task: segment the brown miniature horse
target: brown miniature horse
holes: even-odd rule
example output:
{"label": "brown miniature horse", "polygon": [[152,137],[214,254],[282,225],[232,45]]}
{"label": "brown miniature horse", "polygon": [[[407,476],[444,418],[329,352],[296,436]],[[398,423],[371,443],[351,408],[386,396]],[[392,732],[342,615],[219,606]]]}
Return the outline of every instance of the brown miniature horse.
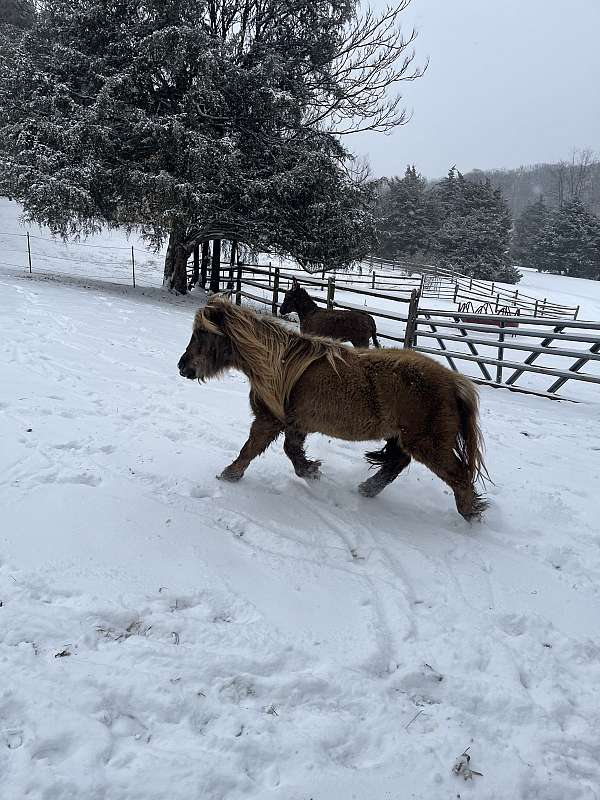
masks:
{"label": "brown miniature horse", "polygon": [[251,460],[262,453],[283,432],[285,436],[284,449],[298,476],[308,479],[320,477],[320,462],[307,460],[304,448],[307,433],[316,432],[349,441],[387,440],[383,449],[367,453],[367,460],[380,469],[358,487],[361,494],[373,498],[407,467],[412,457],[423,463],[452,488],[459,513],[467,519],[479,518],[487,503],[474,491],[475,480],[486,474],[482,454],[482,441],[478,421],[478,396],[471,380],[412,350],[353,350],[327,340],[293,333],[273,319],[258,316],[217,296],[196,314],[192,337],[178,365],[181,376],[204,381],[233,368],[242,371],[251,383],[250,402],[254,417],[249,438],[236,459],[218,477],[232,482],[241,479]]}
{"label": "brown miniature horse", "polygon": [[294,278],[292,282],[292,287],[285,295],[280,311],[281,316],[294,312],[299,316],[301,333],[326,337],[345,342],[350,342],[356,347],[369,347],[371,337],[376,348],[380,346],[376,334],[376,324],[374,318],[366,312],[361,310],[334,310],[320,309],[316,303]]}

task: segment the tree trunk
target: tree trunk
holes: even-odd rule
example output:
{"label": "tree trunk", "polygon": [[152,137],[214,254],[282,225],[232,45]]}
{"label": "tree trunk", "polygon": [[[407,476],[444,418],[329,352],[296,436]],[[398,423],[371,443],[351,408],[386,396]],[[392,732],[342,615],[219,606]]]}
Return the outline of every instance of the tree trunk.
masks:
{"label": "tree trunk", "polygon": [[206,287],[208,267],[210,260],[210,243],[206,240],[202,245],[201,267],[200,282],[201,288],[205,289]]}
{"label": "tree trunk", "polygon": [[199,244],[195,244],[193,252],[193,270],[192,277],[189,288],[191,289],[192,287],[197,285],[199,281],[200,271],[200,263],[199,248]]}
{"label": "tree trunk", "polygon": [[210,288],[210,292],[219,293],[220,284],[221,239],[218,239],[213,240],[212,259],[211,271]]}
{"label": "tree trunk", "polygon": [[165,258],[165,262],[163,286],[173,292],[179,294],[187,294],[187,254],[183,246],[185,239],[186,230],[184,226],[174,221],[169,236],[169,241]]}

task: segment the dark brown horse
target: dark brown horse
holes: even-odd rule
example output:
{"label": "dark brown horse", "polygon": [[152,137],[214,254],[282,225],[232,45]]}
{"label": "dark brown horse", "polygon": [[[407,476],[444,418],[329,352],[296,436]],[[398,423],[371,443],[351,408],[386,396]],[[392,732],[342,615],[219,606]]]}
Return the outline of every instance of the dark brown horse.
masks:
{"label": "dark brown horse", "polygon": [[366,312],[361,310],[332,310],[320,309],[317,304],[294,278],[291,289],[285,294],[284,300],[280,308],[280,314],[283,316],[293,312],[297,313],[300,320],[300,329],[302,333],[326,337],[345,342],[350,342],[356,347],[368,347],[372,337],[375,347],[380,347],[376,334],[376,324],[374,318]]}
{"label": "dark brown horse", "polygon": [[452,488],[459,513],[467,519],[478,518],[487,504],[475,490],[475,480],[485,474],[482,455],[482,441],[478,421],[478,400],[475,386],[469,379],[412,350],[352,350],[331,341],[293,333],[274,320],[240,308],[217,296],[196,314],[192,337],[178,365],[181,376],[204,381],[233,368],[241,371],[250,379],[250,402],[254,417],[249,438],[238,456],[219,476],[222,480],[239,481],[252,459],[261,454],[281,433],[285,434],[284,449],[299,477],[318,478],[320,462],[307,460],[304,445],[307,433],[315,432],[350,441],[386,440],[384,448],[367,454],[367,460],[380,469],[358,487],[362,495],[372,498],[401,473],[413,458],[423,463]]}

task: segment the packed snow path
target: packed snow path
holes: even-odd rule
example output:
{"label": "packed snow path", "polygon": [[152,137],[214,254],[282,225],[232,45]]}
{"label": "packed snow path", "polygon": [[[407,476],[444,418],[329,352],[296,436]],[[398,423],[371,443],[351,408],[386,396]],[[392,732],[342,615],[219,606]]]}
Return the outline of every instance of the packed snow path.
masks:
{"label": "packed snow path", "polygon": [[[232,487],[213,477],[237,454],[250,426],[246,380],[236,375],[202,386],[179,378],[175,365],[189,338],[194,305],[108,287],[90,289],[0,273],[0,506],[0,797],[12,800],[215,800],[245,798],[296,800],[441,800],[445,798],[595,800],[600,797],[600,529],[597,498],[600,474],[600,405],[557,402],[490,389],[481,392],[492,505],[483,524],[470,527],[457,514],[446,486],[417,463],[374,501],[361,498],[355,489],[367,472],[362,446],[311,436],[308,452],[324,461],[325,478],[312,486],[296,478],[278,442]],[[475,775],[469,783],[451,773],[454,761],[468,746]]]}

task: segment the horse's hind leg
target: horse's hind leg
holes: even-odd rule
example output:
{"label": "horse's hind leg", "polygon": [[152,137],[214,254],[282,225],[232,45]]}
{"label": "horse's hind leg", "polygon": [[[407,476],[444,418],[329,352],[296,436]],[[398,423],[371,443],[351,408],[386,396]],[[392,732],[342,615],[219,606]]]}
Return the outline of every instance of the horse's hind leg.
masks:
{"label": "horse's hind leg", "polygon": [[372,463],[382,464],[379,471],[358,486],[359,492],[366,497],[375,497],[409,465],[411,456],[403,450],[396,438],[386,440],[386,446],[381,450],[367,454],[367,459]]}
{"label": "horse's hind leg", "polygon": [[488,505],[485,499],[477,493],[466,466],[455,454],[452,447],[442,448],[431,443],[427,447],[420,446],[415,450],[411,451],[413,456],[420,461],[446,483],[450,486],[453,491],[458,512],[467,520],[480,519],[482,513]]}
{"label": "horse's hind leg", "polygon": [[298,476],[306,479],[318,479],[321,474],[319,469],[321,462],[316,460],[314,461],[307,459],[304,447],[305,440],[307,434],[300,431],[292,427],[285,428],[284,451],[292,463],[295,471]]}
{"label": "horse's hind leg", "polygon": [[256,457],[264,452],[283,430],[282,424],[274,417],[260,414],[256,416],[251,426],[249,438],[242,448],[239,455],[218,477],[219,479],[234,482],[242,478],[250,462]]}

